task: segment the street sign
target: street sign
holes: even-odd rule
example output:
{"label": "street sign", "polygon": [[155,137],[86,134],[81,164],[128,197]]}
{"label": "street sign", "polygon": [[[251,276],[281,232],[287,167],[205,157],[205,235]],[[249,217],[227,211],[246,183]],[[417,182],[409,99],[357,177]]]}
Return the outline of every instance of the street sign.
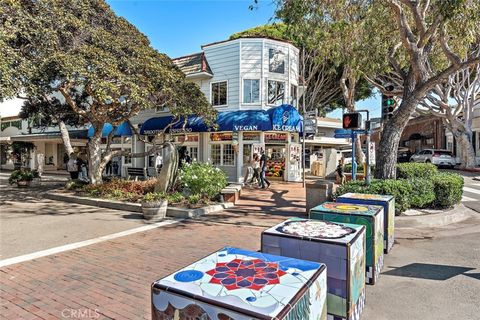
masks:
{"label": "street sign", "polygon": [[370,165],[375,165],[376,163],[376,157],[375,146],[375,142],[370,142],[369,148],[368,148],[370,163]]}
{"label": "street sign", "polygon": [[317,128],[316,121],[315,119],[305,119],[304,122],[304,132],[307,134],[311,133],[315,134],[317,132]]}

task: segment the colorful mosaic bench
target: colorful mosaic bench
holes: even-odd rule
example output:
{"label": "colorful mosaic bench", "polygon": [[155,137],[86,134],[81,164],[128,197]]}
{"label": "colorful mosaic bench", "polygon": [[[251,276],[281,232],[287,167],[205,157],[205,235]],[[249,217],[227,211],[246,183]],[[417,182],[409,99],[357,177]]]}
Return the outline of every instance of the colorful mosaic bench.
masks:
{"label": "colorful mosaic bench", "polygon": [[310,210],[309,217],[313,219],[335,222],[347,223],[360,225],[364,225],[366,229],[366,283],[371,284],[375,284],[383,266],[383,241],[384,237],[383,232],[384,226],[383,217],[384,219],[383,207],[379,206],[326,202],[315,207]]}
{"label": "colorful mosaic bench", "polygon": [[327,311],[330,319],[359,320],[365,301],[365,226],[296,218],[292,218],[269,229],[265,230],[262,234],[262,252],[324,263],[327,265],[327,285],[328,289],[327,300]]}
{"label": "colorful mosaic bench", "polygon": [[347,193],[337,198],[337,202],[346,203],[362,204],[373,205],[378,205],[383,206],[384,210],[384,253],[389,253],[394,245],[394,230],[395,208],[395,197],[388,195],[369,194],[353,193]]}
{"label": "colorful mosaic bench", "polygon": [[264,319],[289,320],[327,320],[326,298],[327,294],[327,280],[325,264],[233,248],[226,247],[152,284],[152,320],[187,319],[238,320]]}

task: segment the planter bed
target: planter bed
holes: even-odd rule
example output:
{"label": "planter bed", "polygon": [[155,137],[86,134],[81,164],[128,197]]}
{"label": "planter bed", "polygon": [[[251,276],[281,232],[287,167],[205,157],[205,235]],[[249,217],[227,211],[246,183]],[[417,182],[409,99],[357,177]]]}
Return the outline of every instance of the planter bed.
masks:
{"label": "planter bed", "polygon": [[[100,207],[125,211],[137,212],[142,213],[142,208],[141,203],[126,202],[122,201],[107,199],[80,196],[70,193],[61,193],[57,192],[50,192],[45,194],[44,196],[49,199],[54,200],[80,204]],[[220,204],[215,204],[197,208],[185,208],[169,206],[167,210],[167,217],[184,218],[189,218],[201,216],[207,214],[224,210],[224,209],[233,207],[233,204],[229,203],[224,203]]]}

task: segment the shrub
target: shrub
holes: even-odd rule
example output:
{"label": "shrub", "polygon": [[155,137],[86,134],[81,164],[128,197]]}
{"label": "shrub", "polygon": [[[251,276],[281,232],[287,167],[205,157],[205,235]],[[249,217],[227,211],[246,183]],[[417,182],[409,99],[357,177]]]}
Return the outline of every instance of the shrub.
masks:
{"label": "shrub", "polygon": [[179,181],[182,187],[190,190],[192,194],[204,196],[210,198],[212,198],[218,194],[227,184],[227,175],[221,170],[212,166],[211,164],[194,162],[194,163],[183,166],[179,174]]}
{"label": "shrub", "polygon": [[111,181],[98,185],[88,185],[83,188],[83,190],[87,195],[92,196],[96,196],[108,198],[118,199],[136,202],[142,198],[146,194],[154,191],[156,180],[152,179],[144,181],[136,181],[116,179],[112,179]]}
{"label": "shrub", "polygon": [[34,174],[29,170],[24,169],[20,169],[12,172],[8,180],[9,184],[14,184],[18,182],[19,181],[32,181],[34,177]]}
{"label": "shrub", "polygon": [[187,200],[188,200],[189,204],[194,205],[200,203],[201,199],[201,196],[197,194],[193,194],[195,195],[190,195]]}
{"label": "shrub", "polygon": [[453,173],[439,173],[433,177],[433,179],[435,198],[434,205],[440,207],[451,207],[461,201],[463,190],[464,180],[460,175]]}
{"label": "shrub", "polygon": [[411,184],[413,191],[410,195],[410,203],[411,207],[418,208],[423,208],[427,207],[433,203],[435,199],[434,184],[432,179],[420,178],[416,178],[412,179],[409,179],[409,183]]}
{"label": "shrub", "polygon": [[431,178],[438,173],[438,169],[435,165],[428,163],[398,163],[397,166],[397,179],[401,179],[424,178]]}
{"label": "shrub", "polygon": [[167,201],[168,199],[169,203],[175,204],[176,203],[180,203],[184,200],[184,196],[179,192],[174,192],[176,193],[169,194],[167,197]]}
{"label": "shrub", "polygon": [[143,202],[158,202],[167,199],[167,194],[162,192],[149,192],[143,196],[142,201]]}

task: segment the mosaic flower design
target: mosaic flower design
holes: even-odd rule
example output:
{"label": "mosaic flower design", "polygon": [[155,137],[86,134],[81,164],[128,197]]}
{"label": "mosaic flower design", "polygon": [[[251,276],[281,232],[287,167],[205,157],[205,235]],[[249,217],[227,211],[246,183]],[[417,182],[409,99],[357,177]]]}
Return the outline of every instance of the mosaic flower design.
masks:
{"label": "mosaic flower design", "polygon": [[215,268],[206,272],[208,274],[212,277],[210,283],[220,284],[228,290],[243,289],[261,290],[265,285],[272,285],[280,283],[280,278],[287,273],[278,268],[278,264],[273,262],[268,262],[258,259],[249,260],[235,259],[229,262],[217,263]]}
{"label": "mosaic flower design", "polygon": [[308,220],[298,221],[293,221],[288,221],[278,228],[277,227],[277,231],[287,234],[290,234],[305,237],[319,238],[332,239],[341,238],[356,232],[354,229],[337,224],[325,221]]}

